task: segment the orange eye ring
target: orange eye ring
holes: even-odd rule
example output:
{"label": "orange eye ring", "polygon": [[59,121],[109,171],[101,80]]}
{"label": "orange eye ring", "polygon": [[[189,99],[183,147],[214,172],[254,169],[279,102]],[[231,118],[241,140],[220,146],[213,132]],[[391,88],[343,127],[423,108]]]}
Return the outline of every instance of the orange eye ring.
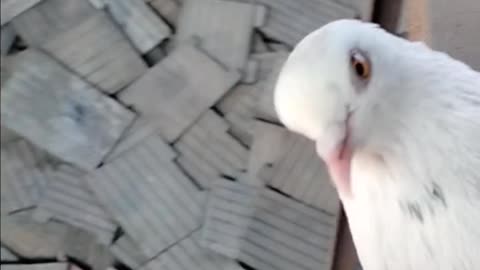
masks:
{"label": "orange eye ring", "polygon": [[361,53],[357,51],[354,51],[351,55],[350,63],[351,63],[352,68],[355,73],[360,79],[365,80],[369,79],[371,75],[371,68],[369,60]]}

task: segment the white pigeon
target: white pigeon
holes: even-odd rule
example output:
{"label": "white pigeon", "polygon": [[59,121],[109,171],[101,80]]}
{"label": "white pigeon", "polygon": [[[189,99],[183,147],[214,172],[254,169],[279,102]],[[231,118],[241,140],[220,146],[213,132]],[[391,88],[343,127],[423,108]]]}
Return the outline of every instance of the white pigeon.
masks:
{"label": "white pigeon", "polygon": [[345,208],[360,260],[365,270],[480,270],[480,73],[443,53],[432,50],[421,43],[410,42],[390,34],[373,24],[352,20],[340,20],[328,24],[305,37],[295,48],[284,65],[277,81],[274,98],[278,116],[286,127],[315,141],[318,154],[325,162]]}

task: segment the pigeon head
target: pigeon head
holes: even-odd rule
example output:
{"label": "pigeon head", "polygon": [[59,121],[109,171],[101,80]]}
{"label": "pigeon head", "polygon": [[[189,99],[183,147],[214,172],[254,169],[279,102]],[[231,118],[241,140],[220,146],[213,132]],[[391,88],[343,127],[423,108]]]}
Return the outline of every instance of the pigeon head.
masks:
{"label": "pigeon head", "polygon": [[286,127],[315,141],[318,154],[326,161],[333,179],[340,193],[348,193],[350,162],[353,152],[367,143],[373,133],[372,126],[383,118],[377,114],[385,91],[394,91],[391,86],[400,85],[402,76],[393,76],[396,68],[401,69],[399,65],[402,56],[398,52],[406,41],[388,33],[374,24],[353,20],[339,20],[328,24],[306,36],[295,48],[285,63],[277,82],[274,97],[277,114]]}

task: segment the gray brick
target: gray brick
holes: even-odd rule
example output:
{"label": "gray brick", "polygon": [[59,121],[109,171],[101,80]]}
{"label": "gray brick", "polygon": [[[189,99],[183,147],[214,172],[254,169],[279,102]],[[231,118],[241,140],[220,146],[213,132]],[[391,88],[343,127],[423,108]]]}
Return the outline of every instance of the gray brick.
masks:
{"label": "gray brick", "polygon": [[[146,139],[152,136],[160,133],[158,125],[154,122],[142,117],[137,117],[134,122],[124,134],[118,143],[104,161],[108,163],[117,158],[129,150],[142,142]],[[171,151],[172,158],[177,154],[171,149],[169,148],[165,151]]]}
{"label": "gray brick", "polygon": [[243,71],[245,76],[250,46],[254,27],[257,27],[263,24],[266,16],[266,10],[263,6],[234,2],[229,2],[217,0],[185,0],[179,16],[177,34],[176,38],[177,42],[185,41],[195,36],[200,38],[202,47],[210,55],[229,68]]}
{"label": "gray brick", "polygon": [[103,95],[97,90],[70,72],[46,55],[32,48],[19,54],[16,58],[16,66],[9,79],[4,83],[1,94],[1,114],[3,124],[7,127],[31,141],[35,145],[44,149],[60,159],[69,162],[87,170],[95,168],[110,150],[133,119],[134,115],[115,101]]}
{"label": "gray brick", "polygon": [[147,67],[130,43],[120,31],[103,11],[95,11],[93,15],[76,25],[71,27],[68,31],[58,34],[53,38],[47,41],[42,48],[60,62],[99,89],[107,93],[114,93],[126,86],[145,72],[147,71]]}
{"label": "gray brick", "polygon": [[20,137],[14,132],[7,128],[6,128],[2,125],[0,125],[0,142],[2,146],[16,141],[20,139]]}
{"label": "gray brick", "polygon": [[291,51],[292,51],[292,47],[283,43],[277,42],[270,41],[272,42],[267,42],[267,45],[271,51],[276,52],[282,52],[287,53]]}
{"label": "gray brick", "polygon": [[178,18],[178,17],[180,10],[180,3],[175,0],[152,0],[147,2],[151,5],[163,18],[165,18],[168,23],[172,25],[176,25]]}
{"label": "gray brick", "polygon": [[13,56],[9,55],[4,55],[0,53],[0,87],[3,88],[3,85],[8,81],[11,76],[12,70],[12,58],[14,58]]}
{"label": "gray brick", "polygon": [[10,24],[6,24],[0,27],[0,52],[2,55],[6,55],[9,51],[15,40],[16,36],[16,34],[13,28]]}
{"label": "gray brick", "polygon": [[[331,21],[343,18],[353,18],[355,15],[355,11],[349,8],[329,0],[298,0],[294,2],[289,0],[254,0],[255,3],[262,4],[269,8],[269,13],[266,24],[260,29],[269,36],[277,40],[282,41],[288,45],[293,46],[309,33]],[[242,0],[242,2],[252,2],[249,0]]]}
{"label": "gray brick", "polygon": [[2,262],[9,261],[16,261],[18,260],[17,256],[14,255],[11,251],[6,248],[2,246],[0,252],[1,256],[1,260]]}
{"label": "gray brick", "polygon": [[[16,31],[26,43],[32,46],[39,47],[45,42],[59,34],[70,29],[83,21],[92,15],[95,11],[88,1],[80,0],[44,0],[13,19],[12,23]],[[23,2],[16,0],[11,0],[8,2]]]}
{"label": "gray brick", "polygon": [[3,270],[69,270],[69,264],[67,263],[41,263],[37,264],[15,264],[1,265],[0,269]]}
{"label": "gray brick", "polygon": [[255,121],[254,126],[254,131],[253,135],[254,139],[249,156],[248,167],[248,175],[247,179],[253,184],[264,184],[264,180],[259,177],[260,172],[267,166],[271,165],[275,166],[275,163],[278,162],[281,157],[286,154],[287,148],[286,150],[285,144],[295,135],[284,128],[280,126],[261,121]]}
{"label": "gray brick", "polygon": [[233,260],[219,255],[201,247],[199,243],[199,235],[196,231],[195,233],[175,245],[167,251],[145,265],[141,270],[165,269],[174,270],[189,270],[193,269],[206,270],[244,270]]}
{"label": "gray brick", "polygon": [[150,66],[154,66],[155,65],[166,57],[166,53],[164,47],[163,49],[163,44],[160,45],[155,47],[151,50],[147,52],[147,53],[143,55],[144,58],[146,63]]}
{"label": "gray brick", "polygon": [[171,32],[167,24],[151,10],[151,9],[144,1],[134,0],[103,0],[105,7],[117,24],[129,38],[137,49],[139,51],[143,54],[149,51],[165,39],[170,36]]}
{"label": "gray brick", "polygon": [[329,175],[326,167],[315,151],[315,146],[313,142],[298,135],[293,135],[289,137],[288,141],[283,143],[284,153],[276,163],[270,173],[263,179],[267,184],[276,188],[309,205],[334,215],[338,215],[340,210],[340,205],[337,193],[333,185],[329,179]]}
{"label": "gray brick", "polygon": [[43,0],[1,0],[0,4],[1,8],[0,25],[3,25],[2,26],[6,23],[10,21],[15,17],[25,11],[37,4]]}
{"label": "gray brick", "polygon": [[207,206],[207,211],[204,225],[202,228],[202,245],[205,246],[218,253],[233,259],[240,257],[244,243],[243,238],[247,230],[255,211],[255,200],[260,190],[244,184],[233,183],[224,179],[217,178],[213,184],[209,196]]}
{"label": "gray brick", "polygon": [[105,0],[88,0],[94,7],[98,9],[102,9],[105,8],[106,2],[105,4]]}
{"label": "gray brick", "polygon": [[139,247],[146,256],[152,257],[187,235],[200,226],[200,218],[203,212],[198,190],[173,162],[170,151],[165,151],[167,147],[159,137],[155,136],[150,138],[113,161],[94,172],[87,177],[90,188],[105,208]]}
{"label": "gray brick", "polygon": [[68,223],[92,233],[96,236],[101,243],[109,244],[113,238],[114,233],[118,226],[113,222],[111,218],[104,210],[91,191],[87,188],[87,184],[85,178],[85,173],[76,169],[64,165],[52,173],[52,177],[48,183],[45,193],[40,201],[33,217],[40,221],[45,221],[52,218]]}
{"label": "gray brick", "polygon": [[52,169],[47,162],[47,155],[24,140],[19,141],[3,146],[1,150],[1,165],[2,163],[1,179],[2,213],[12,212],[36,206],[38,202],[43,194],[49,178],[51,177]]}
{"label": "gray brick", "polygon": [[246,169],[248,154],[247,149],[227,133],[228,125],[219,115],[212,111],[207,111],[192,128],[191,128],[175,143],[174,147],[178,150],[179,154],[178,162],[198,183],[202,188],[209,189],[210,182],[223,175],[234,177]]}
{"label": "gray brick", "polygon": [[146,119],[157,125],[162,136],[169,142],[174,141],[236,83],[239,77],[238,73],[226,70],[202,52],[190,44],[184,44],[176,49],[163,60],[153,67],[142,77],[120,93],[120,99],[125,103],[134,106]]}
{"label": "gray brick", "polygon": [[264,89],[262,95],[259,99],[257,106],[256,114],[258,118],[264,119],[273,122],[279,122],[278,117],[275,110],[273,99],[273,95],[277,79],[282,67],[284,62],[287,58],[288,54],[284,52],[276,52],[278,53],[267,54],[263,54],[258,56],[260,61],[272,61],[268,64],[270,67],[270,71],[268,74],[266,79],[262,80],[264,83],[260,86]]}
{"label": "gray brick", "polygon": [[[217,105],[231,126],[230,132],[246,145],[251,146],[253,139],[254,121],[256,116],[259,115],[267,120],[276,119],[275,114],[271,112],[273,109],[273,91],[272,86],[273,77],[278,71],[281,64],[286,57],[285,53],[264,53],[253,55],[253,59],[257,61],[258,65],[258,79],[256,83],[252,84],[237,84]],[[272,97],[269,96],[271,93]]]}
{"label": "gray brick", "polygon": [[253,267],[259,269],[331,269],[335,245],[338,217],[307,206],[268,189],[255,187],[232,182],[221,181],[213,189],[209,202],[206,220],[203,230],[203,243],[216,251],[244,262]]}
{"label": "gray brick", "polygon": [[256,32],[253,37],[253,48],[250,50],[254,53],[266,53],[270,51],[267,44],[261,35],[257,32]]}
{"label": "gray brick", "polygon": [[51,223],[41,224],[34,222],[30,217],[13,215],[14,216],[2,216],[1,221],[1,238],[2,244],[4,244],[21,256],[29,258],[55,257],[64,255],[63,246],[63,241],[65,236],[71,227],[58,223]]}
{"label": "gray brick", "polygon": [[128,235],[124,234],[110,247],[110,249],[116,258],[123,263],[133,269],[138,269],[142,265],[146,263],[151,258],[144,254],[140,249],[137,243],[134,242]]}
{"label": "gray brick", "polygon": [[20,256],[31,259],[46,258],[56,258],[60,260],[65,260],[67,255],[71,257],[91,265],[93,270],[102,270],[112,263],[112,258],[105,246],[97,243],[95,237],[87,232],[67,224],[56,222],[39,223],[34,221],[31,217],[31,213],[27,212],[24,212],[13,215],[1,217],[1,241],[13,251]]}
{"label": "gray brick", "polygon": [[251,146],[253,139],[253,125],[256,114],[256,110],[259,98],[262,96],[263,88],[259,87],[262,82],[258,82],[254,84],[238,84],[217,104],[217,108],[219,108],[230,125],[230,132],[245,145]]}

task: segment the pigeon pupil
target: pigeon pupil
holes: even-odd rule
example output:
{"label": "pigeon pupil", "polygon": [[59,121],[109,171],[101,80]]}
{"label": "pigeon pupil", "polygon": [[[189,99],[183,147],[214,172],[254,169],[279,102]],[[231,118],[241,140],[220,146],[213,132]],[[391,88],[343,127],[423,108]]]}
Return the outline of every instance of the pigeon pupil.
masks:
{"label": "pigeon pupil", "polygon": [[361,77],[365,77],[365,71],[364,67],[362,63],[357,62],[355,65],[355,69],[357,73],[357,75]]}

